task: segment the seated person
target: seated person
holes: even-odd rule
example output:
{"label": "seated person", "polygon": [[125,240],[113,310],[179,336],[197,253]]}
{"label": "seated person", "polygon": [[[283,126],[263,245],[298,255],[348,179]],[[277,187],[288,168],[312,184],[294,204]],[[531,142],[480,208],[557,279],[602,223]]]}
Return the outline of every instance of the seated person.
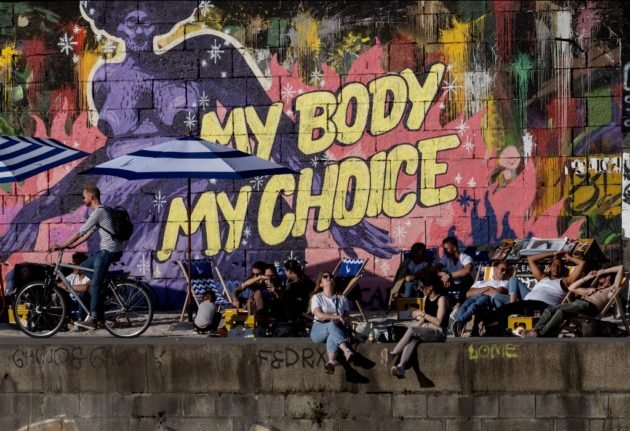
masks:
{"label": "seated person", "polygon": [[505,262],[497,262],[493,265],[494,269],[491,280],[479,280],[473,284],[466,294],[467,298],[456,313],[453,325],[453,332],[456,337],[461,336],[466,325],[478,311],[491,307],[495,296],[503,294],[504,296],[508,291],[508,283],[511,273],[511,267]]}
{"label": "seated person", "polygon": [[194,321],[194,331],[200,333],[210,331],[214,331],[217,329],[221,319],[221,312],[217,313],[216,298],[216,294],[210,289],[203,294],[203,299],[200,303]]}
{"label": "seated person", "polygon": [[296,260],[289,260],[284,264],[284,268],[287,279],[287,285],[281,296],[281,302],[286,318],[290,321],[302,321],[304,313],[308,311],[309,301],[310,296],[316,286],[311,279],[304,274],[302,267]]}
{"label": "seated person", "polygon": [[336,291],[333,274],[329,272],[323,272],[318,278],[315,290],[310,303],[310,307],[314,320],[310,335],[313,342],[318,343],[326,343],[328,361],[325,365],[326,373],[333,374],[338,363],[336,359],[338,350],[342,351],[347,362],[352,361],[353,353],[348,345],[349,341],[346,327],[350,324],[349,311],[349,306],[347,298]]}
{"label": "seated person", "polygon": [[[594,316],[600,312],[610,300],[623,279],[624,266],[620,265],[603,270],[593,271],[586,276],[578,280],[569,286],[569,291],[580,297],[571,302],[549,307],[544,312],[534,328],[526,333],[526,337],[553,337],[557,336],[566,318],[583,314]],[[590,287],[583,287],[588,282]]]}
{"label": "seated person", "polygon": [[[255,306],[260,309],[264,308],[263,305],[262,293],[259,288],[265,285],[265,279],[264,272],[267,265],[265,262],[257,261],[252,266],[251,275],[240,284],[232,293],[232,306],[239,308]],[[259,295],[253,295],[257,290]]]}
{"label": "seated person", "polygon": [[392,300],[398,297],[409,298],[413,296],[417,296],[416,293],[419,288],[418,278],[432,270],[432,265],[428,258],[426,247],[425,243],[414,243],[411,248],[408,256],[400,265],[395,276],[391,294]]}
{"label": "seated person", "polygon": [[438,265],[440,269],[438,273],[445,287],[449,291],[457,291],[457,297],[453,312],[453,314],[465,300],[467,291],[473,283],[472,270],[474,265],[472,257],[460,251],[458,244],[457,239],[453,237],[446,237],[442,242],[443,252]]}
{"label": "seated person", "polygon": [[[78,269],[74,269],[66,278],[72,287],[79,295],[81,300],[87,305],[90,301],[89,291],[91,279]],[[74,320],[79,320],[86,317],[87,313],[82,309],[73,293],[69,292],[68,298],[72,301],[65,301],[70,307],[70,314]],[[76,252],[71,257],[73,266],[74,265],[80,266],[82,262],[87,259],[87,254],[80,252]],[[65,284],[60,282],[58,286],[65,290],[66,288]]]}
{"label": "seated person", "polygon": [[[507,328],[507,317],[514,314],[530,316],[537,312],[543,312],[547,307],[561,304],[568,291],[568,286],[575,282],[583,270],[585,264],[584,260],[562,253],[549,252],[528,257],[528,265],[534,277],[537,281],[532,290],[524,296],[524,300],[504,305],[497,310],[499,323],[501,328]],[[544,273],[539,264],[541,260],[552,257],[548,274]],[[564,259],[566,255],[566,260],[576,265],[574,269],[569,275]]]}
{"label": "seated person", "polygon": [[417,310],[412,313],[412,317],[418,321],[416,325],[409,327],[394,349],[388,353],[388,362],[392,361],[400,355],[398,363],[391,368],[390,374],[399,378],[405,378],[405,371],[408,367],[411,356],[416,346],[421,342],[442,342],[446,340],[447,327],[448,323],[448,300],[445,295],[446,293],[439,277],[434,274],[423,275],[420,280],[425,300],[424,312]]}

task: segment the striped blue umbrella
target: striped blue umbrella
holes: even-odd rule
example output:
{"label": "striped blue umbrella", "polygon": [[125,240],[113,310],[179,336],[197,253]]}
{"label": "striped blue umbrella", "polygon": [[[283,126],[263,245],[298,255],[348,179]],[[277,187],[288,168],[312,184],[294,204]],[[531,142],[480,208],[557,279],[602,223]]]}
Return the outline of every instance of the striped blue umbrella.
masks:
{"label": "striped blue umbrella", "polygon": [[18,182],[47,170],[88,155],[88,153],[71,148],[54,139],[33,137],[15,136],[0,136],[0,183]]}
{"label": "striped blue umbrella", "polygon": [[283,166],[231,148],[226,146],[210,142],[193,136],[189,136],[173,140],[121,156],[80,173],[92,175],[107,175],[120,177],[131,180],[170,178],[242,179],[260,176],[289,173],[296,173]]}
{"label": "striped blue umbrella", "polygon": [[[288,168],[255,156],[218,144],[210,142],[194,136],[188,136],[169,141],[118,157],[96,166],[80,173],[91,175],[106,175],[120,177],[131,180],[139,180],[169,178],[184,178],[188,180],[187,206],[188,238],[187,254],[188,266],[188,273],[191,274],[192,251],[191,228],[191,179],[230,179],[235,180],[277,174],[295,174],[296,172]],[[188,291],[182,314],[182,319],[192,293],[192,277],[188,276]]]}

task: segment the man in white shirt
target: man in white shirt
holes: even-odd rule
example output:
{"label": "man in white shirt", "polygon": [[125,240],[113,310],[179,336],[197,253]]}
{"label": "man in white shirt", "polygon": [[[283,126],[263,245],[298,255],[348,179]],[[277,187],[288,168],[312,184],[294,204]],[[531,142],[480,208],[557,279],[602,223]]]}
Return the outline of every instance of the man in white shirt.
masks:
{"label": "man in white shirt", "polygon": [[453,324],[453,331],[455,336],[460,337],[466,325],[478,311],[491,305],[493,296],[500,294],[506,294],[508,291],[508,283],[511,273],[511,267],[505,262],[498,262],[494,264],[492,278],[488,280],[480,280],[474,283],[466,293],[467,299],[463,303],[456,314]]}
{"label": "man in white shirt", "polygon": [[473,283],[472,275],[473,265],[473,259],[467,254],[460,252],[457,239],[454,237],[447,237],[442,241],[443,250],[443,254],[439,261],[440,271],[438,274],[445,286],[449,291],[458,291],[457,301],[453,308],[454,312],[466,299],[466,293]]}

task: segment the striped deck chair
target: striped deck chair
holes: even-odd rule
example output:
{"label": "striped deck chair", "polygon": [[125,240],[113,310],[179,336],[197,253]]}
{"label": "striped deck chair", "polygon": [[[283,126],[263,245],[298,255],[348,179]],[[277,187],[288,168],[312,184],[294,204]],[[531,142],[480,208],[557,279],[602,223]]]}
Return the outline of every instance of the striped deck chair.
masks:
{"label": "striped deck chair", "polygon": [[[208,259],[193,259],[191,262],[191,278],[192,296],[197,306],[203,300],[203,296],[208,290],[212,290],[215,294],[216,298],[216,306],[220,309],[231,305],[229,296],[222,282],[218,282],[213,279],[212,265],[212,261]],[[183,272],[186,283],[188,283],[188,260],[178,260],[178,264]],[[182,314],[183,319],[184,310],[186,310],[191,299],[187,294]]]}

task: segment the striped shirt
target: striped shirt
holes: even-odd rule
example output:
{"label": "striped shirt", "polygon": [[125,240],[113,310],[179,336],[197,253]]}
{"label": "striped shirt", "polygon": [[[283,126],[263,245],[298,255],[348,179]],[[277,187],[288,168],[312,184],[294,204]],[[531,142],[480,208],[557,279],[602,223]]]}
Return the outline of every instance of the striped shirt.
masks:
{"label": "striped shirt", "polygon": [[90,231],[93,231],[99,228],[100,242],[100,250],[105,250],[111,253],[124,251],[123,242],[113,238],[110,232],[114,232],[112,217],[110,212],[102,205],[92,212],[85,223],[81,228],[79,232],[83,235]]}

